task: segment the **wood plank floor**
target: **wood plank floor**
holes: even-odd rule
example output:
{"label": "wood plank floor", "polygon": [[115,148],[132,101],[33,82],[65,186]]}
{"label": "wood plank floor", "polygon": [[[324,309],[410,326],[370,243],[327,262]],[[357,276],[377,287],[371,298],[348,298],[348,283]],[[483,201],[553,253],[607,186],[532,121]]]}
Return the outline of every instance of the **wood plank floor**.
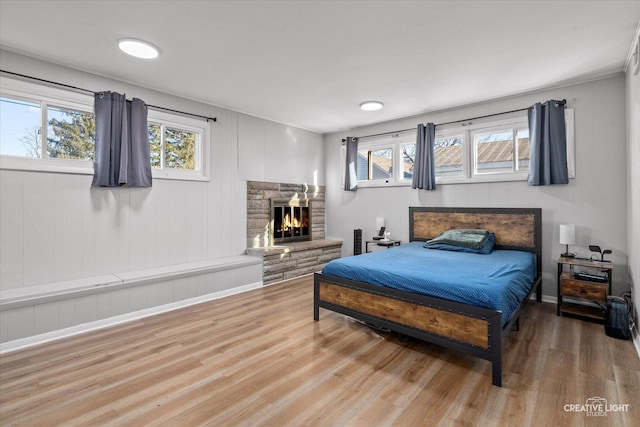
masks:
{"label": "wood plank floor", "polygon": [[[395,335],[374,331],[342,315],[321,309],[319,323],[312,320],[312,277],[306,277],[0,356],[0,425],[64,425],[263,426],[441,426],[640,426],[640,361],[631,342],[606,337],[602,325],[555,315],[555,305],[531,303],[523,315],[520,330],[507,337],[502,389],[491,385],[491,363],[418,341],[400,342]],[[565,410],[565,404],[584,404],[591,397],[604,397],[609,405],[629,404],[627,412],[608,412],[605,418]]]}

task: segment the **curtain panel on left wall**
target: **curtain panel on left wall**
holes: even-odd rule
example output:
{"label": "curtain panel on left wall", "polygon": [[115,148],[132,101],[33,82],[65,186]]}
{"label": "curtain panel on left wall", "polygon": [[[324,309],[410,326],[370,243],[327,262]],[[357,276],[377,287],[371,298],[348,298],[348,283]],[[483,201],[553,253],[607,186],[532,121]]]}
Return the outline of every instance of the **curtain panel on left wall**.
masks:
{"label": "curtain panel on left wall", "polygon": [[126,100],[126,95],[113,92],[95,93],[94,101],[96,121],[95,156],[93,186],[112,187],[122,186],[135,187],[151,187],[152,181],[147,116],[147,106],[142,100],[135,98],[130,101]]}
{"label": "curtain panel on left wall", "polygon": [[345,174],[344,191],[357,191],[357,186],[358,182],[357,173],[358,145],[358,138],[348,137],[346,139],[346,155]]}

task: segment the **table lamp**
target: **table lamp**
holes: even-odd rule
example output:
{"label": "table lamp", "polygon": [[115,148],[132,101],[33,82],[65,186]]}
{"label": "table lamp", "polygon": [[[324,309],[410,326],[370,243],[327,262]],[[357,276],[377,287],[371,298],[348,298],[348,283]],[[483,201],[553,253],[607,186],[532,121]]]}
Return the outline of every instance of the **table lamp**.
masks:
{"label": "table lamp", "polygon": [[575,244],[575,224],[560,224],[559,232],[560,236],[559,239],[559,243],[566,245],[565,252],[560,255],[563,257],[573,257],[576,255],[568,252],[568,246]]}

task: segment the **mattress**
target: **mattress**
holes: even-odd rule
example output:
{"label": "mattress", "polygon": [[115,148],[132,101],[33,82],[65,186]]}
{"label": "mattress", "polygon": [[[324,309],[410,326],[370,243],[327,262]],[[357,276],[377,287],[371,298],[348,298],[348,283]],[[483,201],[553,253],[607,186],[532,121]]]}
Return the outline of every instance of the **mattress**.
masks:
{"label": "mattress", "polygon": [[324,274],[454,301],[469,305],[496,310],[502,312],[502,324],[505,325],[527,295],[533,285],[536,274],[535,256],[530,252],[507,250],[495,250],[488,254],[479,254],[430,249],[424,248],[424,242],[412,242],[407,244],[366,254],[333,260],[326,265],[322,272]]}

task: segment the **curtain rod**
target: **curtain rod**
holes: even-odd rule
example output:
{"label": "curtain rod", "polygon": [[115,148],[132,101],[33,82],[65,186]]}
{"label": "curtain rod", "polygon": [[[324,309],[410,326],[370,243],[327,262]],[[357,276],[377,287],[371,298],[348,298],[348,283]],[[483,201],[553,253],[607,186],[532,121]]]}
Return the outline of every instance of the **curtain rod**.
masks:
{"label": "curtain rod", "polygon": [[[507,111],[505,112],[491,114],[470,118],[447,122],[443,123],[435,124],[436,127],[446,125],[475,120],[501,115],[508,114],[516,112],[525,111],[529,109],[529,107]],[[368,138],[372,137],[388,135],[398,133],[402,133],[412,131],[416,131],[416,127],[406,129],[386,132],[358,137],[354,137],[357,139]],[[556,102],[556,105],[566,105],[566,99]],[[346,142],[346,139],[342,139],[342,142]]]}
{"label": "curtain rod", "polygon": [[[4,70],[0,70],[0,72],[17,76],[50,84],[68,88],[73,89],[79,91],[90,93],[94,95],[102,92],[103,91],[96,92],[83,88],[52,81],[12,72]],[[158,110],[162,110],[205,119],[208,123],[211,119],[211,121],[216,122],[218,117],[213,117],[205,116],[187,112],[147,104],[147,107]]]}

